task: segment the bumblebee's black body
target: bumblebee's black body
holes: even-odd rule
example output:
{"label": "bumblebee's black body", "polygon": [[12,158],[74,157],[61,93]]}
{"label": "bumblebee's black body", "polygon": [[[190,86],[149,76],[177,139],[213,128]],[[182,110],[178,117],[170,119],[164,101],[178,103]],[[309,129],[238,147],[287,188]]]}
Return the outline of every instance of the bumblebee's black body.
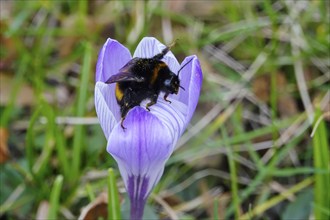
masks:
{"label": "bumblebee's black body", "polygon": [[117,101],[120,107],[122,120],[121,125],[124,129],[123,122],[129,110],[136,106],[139,106],[142,101],[148,99],[150,100],[146,107],[149,112],[150,110],[150,106],[156,104],[160,92],[165,92],[164,98],[167,102],[171,102],[166,98],[170,94],[177,94],[179,90],[180,84],[179,77],[169,69],[166,63],[161,60],[169,50],[171,47],[167,47],[160,53],[151,58],[134,58],[128,62],[125,66],[120,69],[118,74],[111,76],[105,83],[116,83],[115,92]]}

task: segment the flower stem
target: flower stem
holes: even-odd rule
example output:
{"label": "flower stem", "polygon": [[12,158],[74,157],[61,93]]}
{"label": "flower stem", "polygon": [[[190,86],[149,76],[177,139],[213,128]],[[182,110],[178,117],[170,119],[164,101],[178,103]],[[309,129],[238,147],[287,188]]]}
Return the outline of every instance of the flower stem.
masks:
{"label": "flower stem", "polygon": [[145,204],[148,197],[147,190],[149,182],[149,179],[145,177],[139,175],[137,176],[130,176],[128,179],[128,188],[127,190],[129,195],[130,201],[130,219],[133,220],[142,220],[144,209]]}
{"label": "flower stem", "polygon": [[146,200],[141,200],[138,198],[131,200],[130,217],[131,220],[142,220],[144,209],[145,204]]}

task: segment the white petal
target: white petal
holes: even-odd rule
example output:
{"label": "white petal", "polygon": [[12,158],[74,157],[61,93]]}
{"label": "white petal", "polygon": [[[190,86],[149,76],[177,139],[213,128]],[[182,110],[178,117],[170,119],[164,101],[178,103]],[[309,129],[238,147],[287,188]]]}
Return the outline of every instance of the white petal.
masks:
{"label": "white petal", "polygon": [[114,89],[113,87],[101,82],[97,82],[95,86],[95,107],[97,115],[106,138],[108,139],[112,130],[114,127],[118,122],[116,119],[115,113],[117,116],[117,118],[120,118],[119,113],[119,109],[118,105],[115,100],[113,100],[114,93]]}
{"label": "white petal", "polygon": [[[156,38],[152,37],[144,37],[138,45],[134,53],[133,57],[148,58],[150,58],[162,52],[162,51],[166,46],[158,41]],[[177,60],[174,55],[170,50],[165,56],[163,60],[169,67],[172,72],[177,73],[180,67],[180,66]]]}

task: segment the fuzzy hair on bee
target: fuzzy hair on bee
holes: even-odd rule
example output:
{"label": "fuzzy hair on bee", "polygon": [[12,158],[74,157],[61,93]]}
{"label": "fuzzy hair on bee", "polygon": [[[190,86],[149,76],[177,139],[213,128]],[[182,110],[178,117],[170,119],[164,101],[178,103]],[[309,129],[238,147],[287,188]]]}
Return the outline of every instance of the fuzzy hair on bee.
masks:
{"label": "fuzzy hair on bee", "polygon": [[170,51],[171,46],[167,46],[158,54],[150,58],[141,58],[135,57],[122,67],[117,74],[111,76],[106,82],[107,84],[116,83],[115,90],[115,94],[117,102],[120,107],[121,119],[121,126],[124,130],[125,128],[123,123],[129,110],[136,106],[140,106],[141,102],[147,99],[150,100],[146,105],[146,109],[150,112],[150,106],[156,104],[160,92],[164,92],[164,100],[171,103],[167,98],[169,94],[178,94],[179,88],[184,89],[180,84],[179,73],[186,65],[192,61],[192,59],[188,61],[185,65],[181,67],[177,74],[172,72],[167,64],[162,60],[166,54]]}

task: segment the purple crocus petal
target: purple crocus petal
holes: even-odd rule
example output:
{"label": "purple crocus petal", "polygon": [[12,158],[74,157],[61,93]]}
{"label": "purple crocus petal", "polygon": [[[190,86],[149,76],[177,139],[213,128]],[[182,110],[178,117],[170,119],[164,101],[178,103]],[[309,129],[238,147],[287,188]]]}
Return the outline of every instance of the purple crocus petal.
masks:
{"label": "purple crocus petal", "polygon": [[109,37],[100,52],[99,55],[96,67],[96,74],[95,78],[97,83],[99,81],[104,82],[109,79],[110,76],[116,74],[120,68],[124,66],[128,61],[132,59],[132,57],[128,49],[117,41],[110,38]]}
{"label": "purple crocus petal", "polygon": [[[187,105],[183,104],[183,103],[171,98],[171,97],[167,99],[171,101],[171,103],[166,102],[162,97],[158,99],[157,104],[150,107],[151,111],[149,112],[154,115],[161,120],[165,127],[167,127],[169,132],[170,132],[173,145],[172,152],[174,149],[174,147],[180,137],[183,133],[186,127],[186,118],[188,111]],[[144,107],[145,107],[145,104],[149,102],[144,102],[140,105]]]}
{"label": "purple crocus petal", "polygon": [[120,116],[119,107],[115,99],[114,98],[115,94],[114,85],[109,85],[102,82],[97,82],[95,86],[95,107],[97,115],[99,119],[100,124],[102,128],[106,138],[108,139],[112,130],[116,124],[117,124],[120,119]]}
{"label": "purple crocus petal", "polygon": [[[158,41],[156,38],[152,37],[144,37],[140,42],[137,47],[134,53],[133,57],[150,58],[162,52],[162,51],[166,46]],[[171,51],[169,51],[162,60],[168,65],[172,72],[177,73],[180,67],[180,66],[177,60]]]}
{"label": "purple crocus petal", "polygon": [[[157,182],[162,174],[166,162],[173,150],[173,140],[168,128],[154,115],[140,107],[134,107],[128,114],[124,122],[125,130],[121,128],[120,124],[116,125],[110,135],[108,142],[107,151],[114,157],[117,162],[127,190],[129,194],[139,198],[140,199],[146,199],[151,190]],[[141,186],[137,187],[129,187],[130,177],[137,181],[136,178],[144,179],[148,183],[144,186],[146,189],[141,191]]]}
{"label": "purple crocus petal", "polygon": [[181,66],[193,59],[193,60],[182,69],[180,73],[180,85],[184,87],[185,91],[181,89],[180,90],[178,96],[178,100],[188,106],[188,110],[186,118],[186,122],[189,123],[196,108],[198,101],[200,93],[202,82],[202,72],[199,61],[196,55],[186,57],[184,61],[182,62]]}

